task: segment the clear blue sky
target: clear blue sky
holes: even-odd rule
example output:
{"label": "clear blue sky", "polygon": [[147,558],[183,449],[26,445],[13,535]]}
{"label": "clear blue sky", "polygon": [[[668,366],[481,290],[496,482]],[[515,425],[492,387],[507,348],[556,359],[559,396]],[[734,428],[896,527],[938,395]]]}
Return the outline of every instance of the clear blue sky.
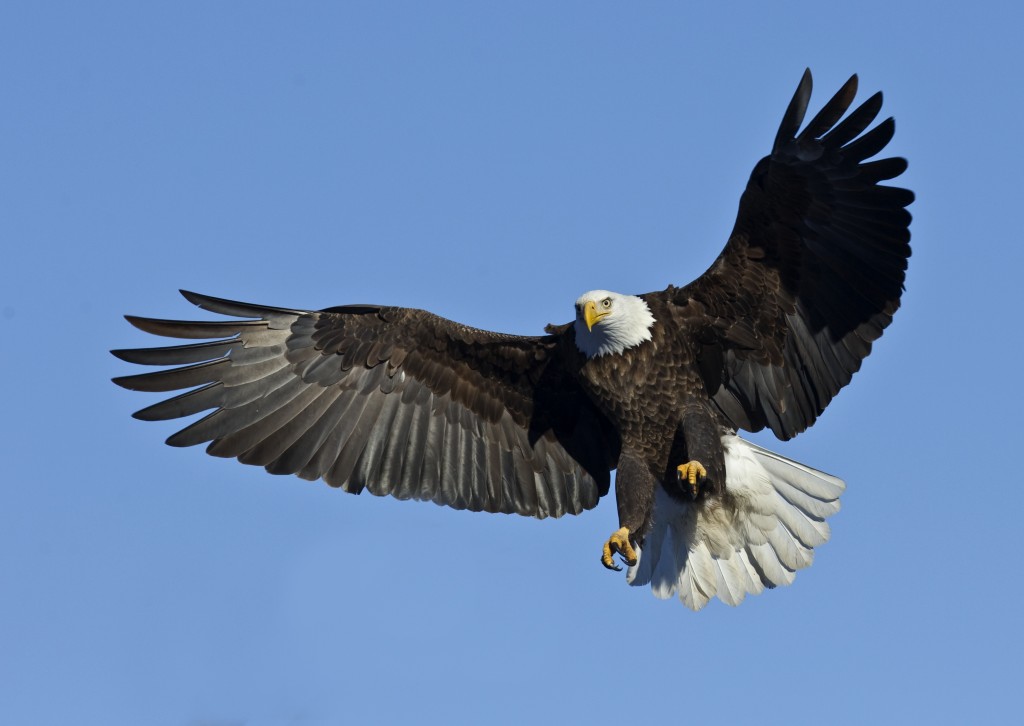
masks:
{"label": "clear blue sky", "polygon": [[[683,3],[54,3],[6,1],[0,8],[0,323],[3,470],[0,506],[0,722],[12,724],[267,724],[613,722],[957,723],[1008,720],[1017,712],[1021,653],[1021,324],[1022,20],[1013,3],[717,3],[708,11]],[[815,110],[853,71],[861,74],[861,99],[881,88],[898,130],[890,150],[911,160],[903,182],[918,194],[905,305],[863,369],[812,430],[786,445],[757,440],[848,482],[832,538],[796,583],[729,608],[716,601],[698,614],[634,588],[598,564],[598,548],[617,523],[612,500],[581,517],[541,522],[358,496],[162,444],[175,425],[135,422],[129,414],[156,398],[117,389],[108,379],[133,371],[106,351],[153,342],[123,322],[122,313],[178,318],[196,315],[177,288],[295,308],[373,301],[423,307],[475,326],[527,334],[570,318],[575,297],[593,287],[643,293],[702,273],[723,245],[750,168],[766,151],[805,66],[815,73]]]}

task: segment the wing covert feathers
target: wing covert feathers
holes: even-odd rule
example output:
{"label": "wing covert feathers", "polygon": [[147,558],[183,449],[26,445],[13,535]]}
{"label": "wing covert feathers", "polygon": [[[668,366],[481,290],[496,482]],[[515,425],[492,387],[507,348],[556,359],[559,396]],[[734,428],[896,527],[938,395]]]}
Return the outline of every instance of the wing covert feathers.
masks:
{"label": "wing covert feathers", "polygon": [[826,519],[840,509],[839,498],[845,487],[842,480],[781,456],[731,434],[722,437],[726,455],[726,501],[704,500],[696,505],[671,498],[659,486],[656,493],[653,526],[640,549],[639,562],[626,573],[629,585],[650,585],[654,595],[665,600],[675,595],[688,607],[698,611],[716,596],[728,605],[738,605],[748,595],[793,582],[797,570],[807,567],[813,562],[814,549],[828,541],[830,532]]}
{"label": "wing covert feathers", "polygon": [[430,500],[453,508],[556,517],[594,507],[608,488],[618,437],[559,365],[559,339],[507,336],[466,328],[421,311],[377,306],[350,306],[315,312],[255,305],[184,292],[185,298],[208,311],[247,319],[210,322],[175,321],[128,317],[133,326],[159,336],[202,340],[194,344],[113,351],[122,360],[143,365],[177,367],[114,379],[121,387],[148,392],[185,391],[135,413],[142,420],[168,420],[210,411],[167,439],[172,447],[208,443],[207,453],[265,467],[271,473],[319,479],[350,492]]}

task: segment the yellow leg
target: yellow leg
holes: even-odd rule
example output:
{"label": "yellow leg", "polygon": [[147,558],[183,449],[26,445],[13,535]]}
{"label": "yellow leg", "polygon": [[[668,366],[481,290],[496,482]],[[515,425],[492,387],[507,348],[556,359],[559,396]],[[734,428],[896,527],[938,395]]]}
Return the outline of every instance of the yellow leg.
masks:
{"label": "yellow leg", "polygon": [[627,565],[632,566],[638,563],[638,557],[629,540],[629,528],[623,527],[613,533],[604,545],[601,561],[604,566],[610,569],[619,570],[622,568],[616,565],[613,558],[613,554],[618,553],[623,559]]}
{"label": "yellow leg", "polygon": [[689,483],[692,490],[693,497],[696,498],[699,490],[698,479],[703,479],[707,474],[706,468],[697,461],[693,460],[681,465],[677,466],[677,474],[679,481]]}

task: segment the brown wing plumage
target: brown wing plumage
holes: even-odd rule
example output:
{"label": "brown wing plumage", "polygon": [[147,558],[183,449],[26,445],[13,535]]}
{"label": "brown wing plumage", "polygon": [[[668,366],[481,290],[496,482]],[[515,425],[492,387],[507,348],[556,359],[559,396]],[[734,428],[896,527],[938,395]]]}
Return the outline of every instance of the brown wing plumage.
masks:
{"label": "brown wing plumage", "polygon": [[421,310],[374,306],[339,307],[316,312],[252,305],[182,292],[191,302],[214,312],[249,319],[218,322],[168,321],[128,317],[134,326],[157,335],[210,341],[170,347],[113,351],[126,362],[182,367],[114,379],[121,387],[157,392],[195,389],[137,412],[137,419],[164,420],[215,410],[167,439],[175,447],[209,442],[208,453],[266,467],[269,472],[318,479],[348,491],[432,501],[460,509],[556,517],[593,508],[608,489],[619,437],[562,365],[566,342],[561,336],[519,337],[467,328]]}
{"label": "brown wing plumage", "polygon": [[889,118],[863,134],[881,109],[882,94],[875,94],[840,122],[856,94],[857,79],[854,75],[800,132],[811,91],[811,75],[807,70],[784,117],[771,154],[758,163],[743,194],[735,227],[723,252],[707,272],[687,287],[663,292],[678,308],[685,325],[682,334],[699,341],[698,359],[707,388],[718,410],[737,427],[756,432],[766,426],[784,440],[809,427],[841,388],[848,383],[898,309],[910,250],[909,213],[904,208],[914,200],[909,190],[878,184],[901,174],[907,166],[905,159],[893,158],[865,162],[886,147],[894,132],[894,121]]}

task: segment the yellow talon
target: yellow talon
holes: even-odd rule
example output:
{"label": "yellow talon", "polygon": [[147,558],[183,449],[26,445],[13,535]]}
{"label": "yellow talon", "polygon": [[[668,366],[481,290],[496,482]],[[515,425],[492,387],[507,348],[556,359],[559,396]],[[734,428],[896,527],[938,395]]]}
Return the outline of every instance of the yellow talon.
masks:
{"label": "yellow talon", "polygon": [[677,467],[677,474],[679,481],[684,481],[688,482],[692,490],[693,497],[696,498],[698,491],[698,478],[702,479],[707,476],[707,471],[698,461],[692,460]]}
{"label": "yellow talon", "polygon": [[638,557],[629,540],[629,528],[623,527],[613,533],[603,547],[603,552],[601,560],[603,565],[609,569],[618,570],[622,569],[614,563],[613,553],[618,553],[629,567],[636,565],[638,561]]}

